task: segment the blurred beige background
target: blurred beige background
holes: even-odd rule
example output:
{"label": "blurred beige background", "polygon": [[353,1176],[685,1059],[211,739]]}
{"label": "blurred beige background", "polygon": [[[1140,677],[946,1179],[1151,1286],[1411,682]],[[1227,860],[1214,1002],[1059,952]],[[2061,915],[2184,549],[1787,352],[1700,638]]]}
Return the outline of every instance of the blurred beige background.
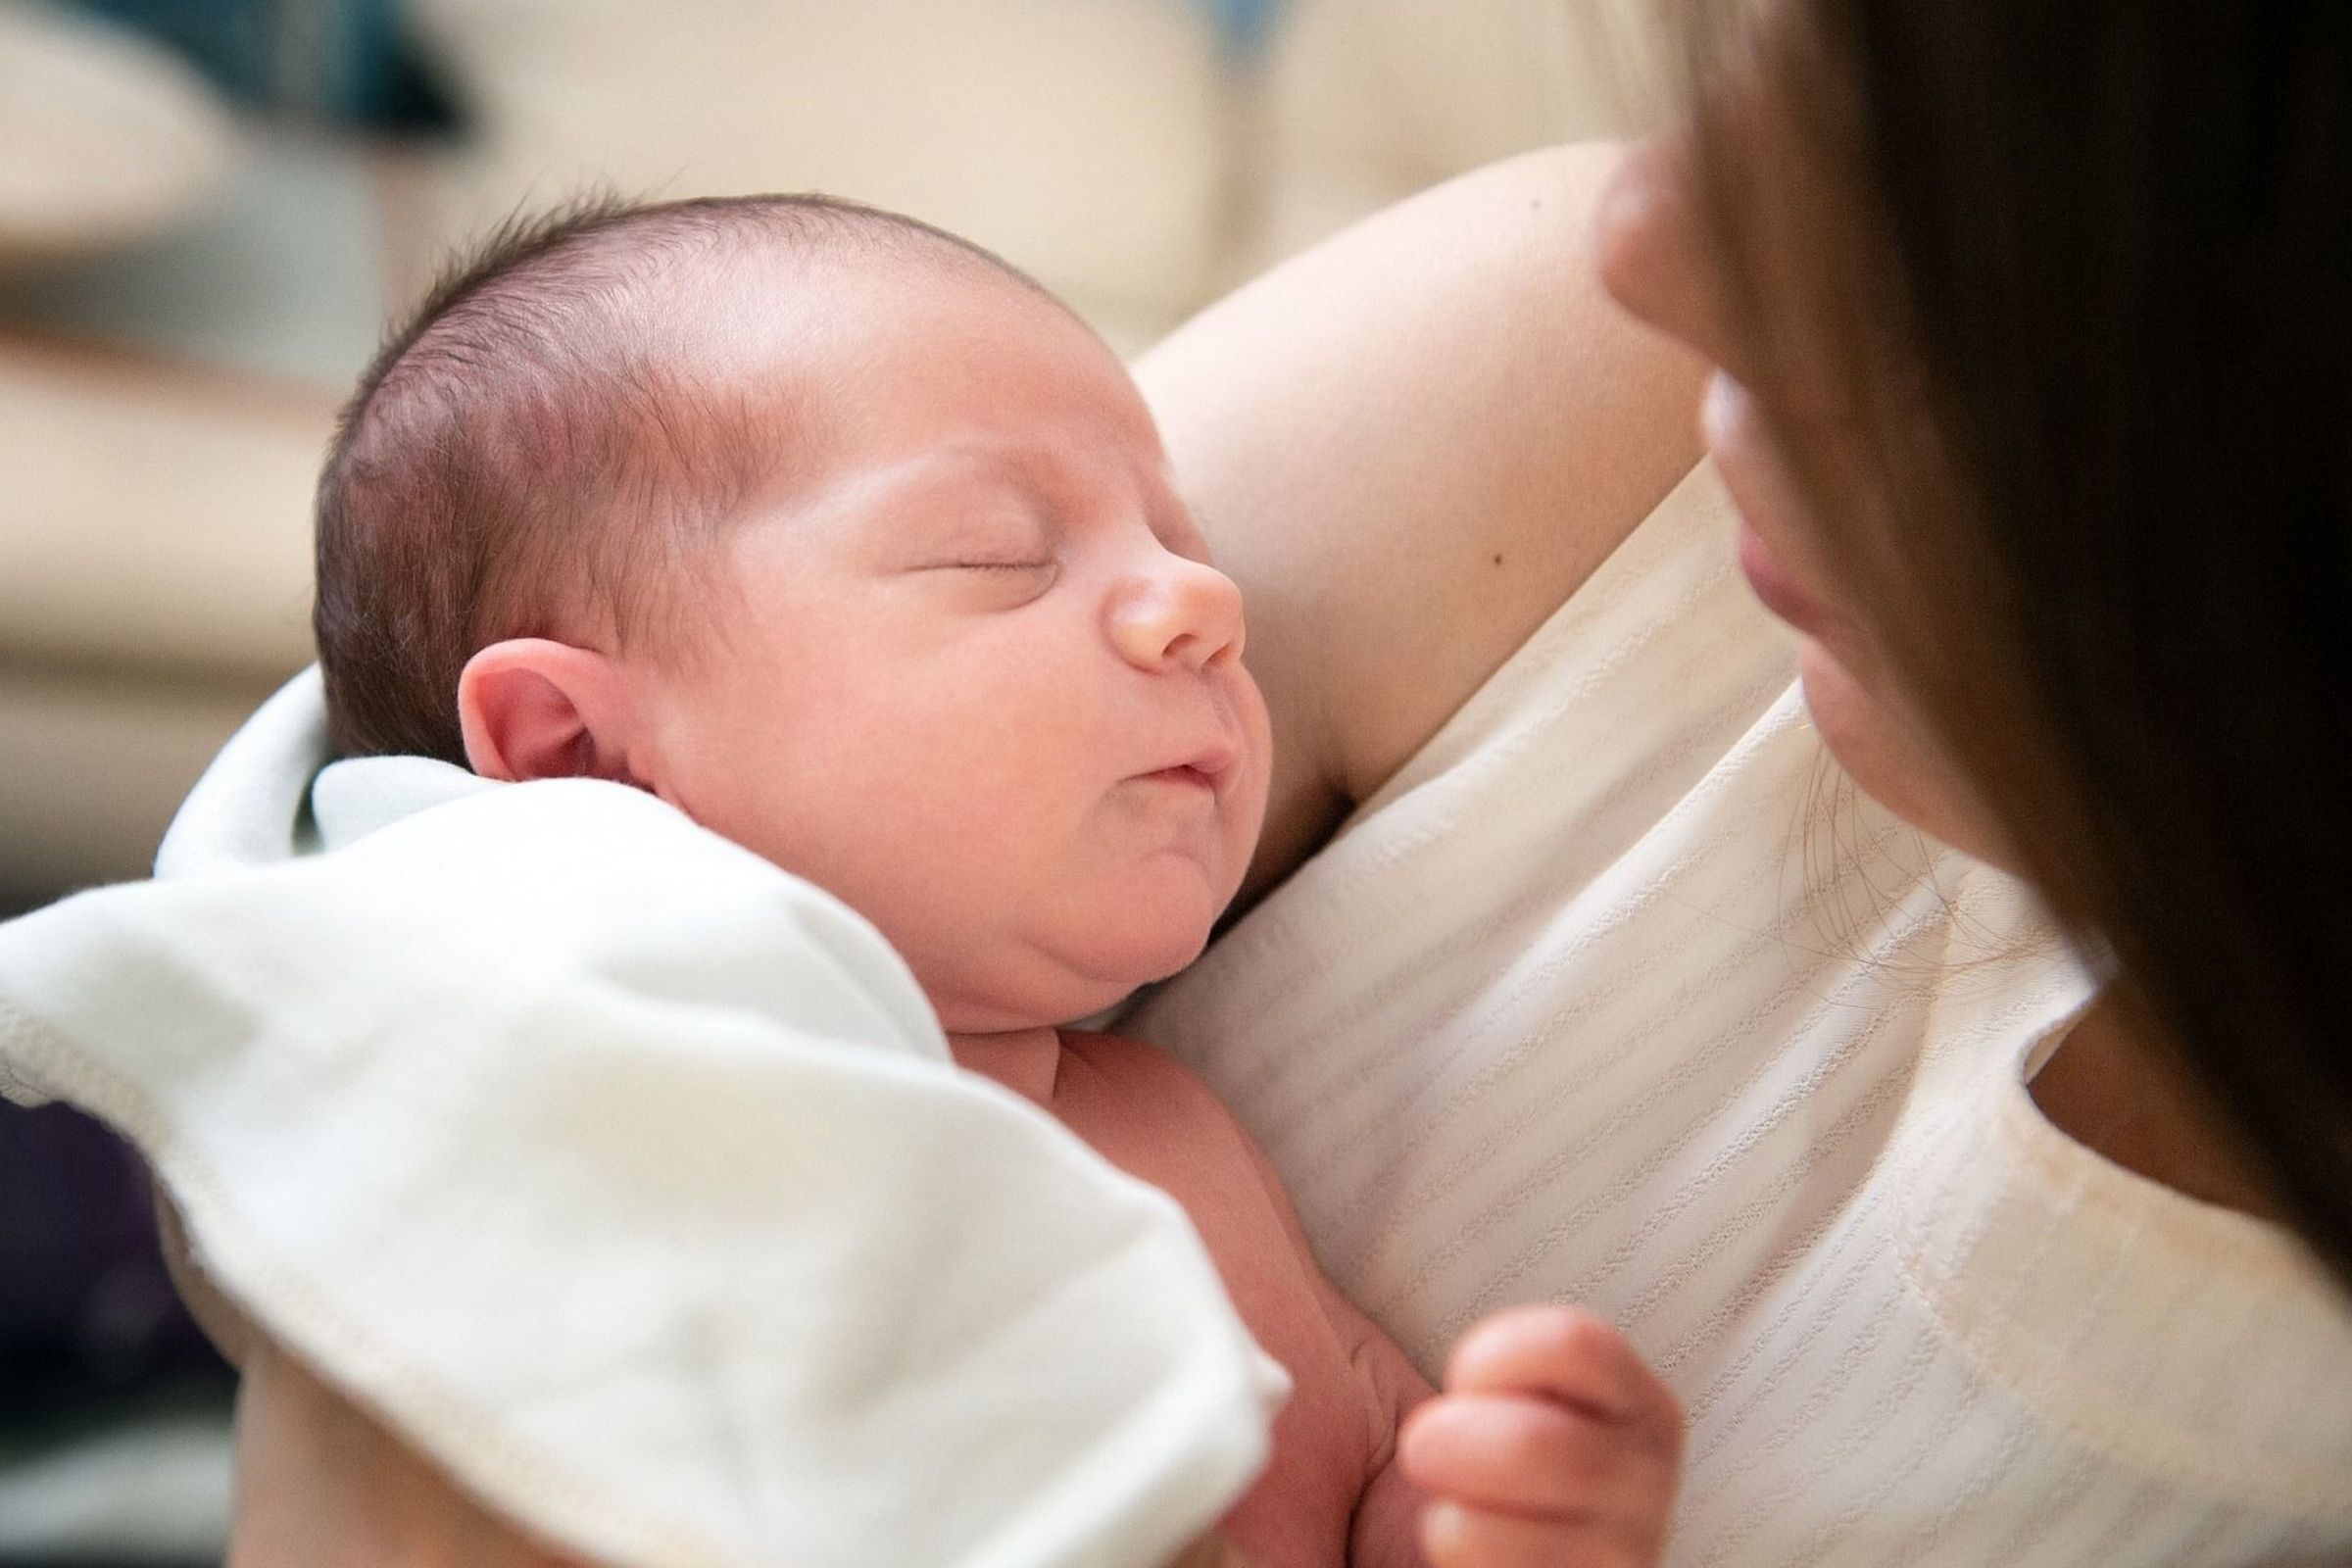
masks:
{"label": "blurred beige background", "polygon": [[1636,0],[1255,0],[1261,29],[1235,29],[1244,0],[415,0],[398,20],[466,113],[462,134],[441,142],[392,141],[300,117],[234,109],[171,52],[43,4],[0,0],[0,909],[143,870],[172,808],[227,731],[308,655],[308,494],[334,408],[388,318],[417,293],[446,246],[506,212],[596,182],[637,195],[818,188],[908,211],[989,243],[1061,293],[1125,351],[1137,351],[1235,281],[1357,216],[1463,169],[1536,144],[1625,127],[1608,59]]}

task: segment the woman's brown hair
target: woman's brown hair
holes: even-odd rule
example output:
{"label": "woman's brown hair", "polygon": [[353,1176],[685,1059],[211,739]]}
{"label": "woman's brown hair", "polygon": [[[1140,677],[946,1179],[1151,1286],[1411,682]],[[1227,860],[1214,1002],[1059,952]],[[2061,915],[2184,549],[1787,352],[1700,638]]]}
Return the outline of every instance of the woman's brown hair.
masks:
{"label": "woman's brown hair", "polygon": [[2352,831],[2343,726],[2352,683],[2352,6],[2278,0],[2184,5],[2130,0],[1791,0],[1716,56],[1694,119],[1696,175],[1760,397],[1815,501],[1838,572],[1937,738],[2006,833],[2018,860],[2103,969],[2134,1032],[2176,1055],[2281,1209],[2343,1280],[2352,1284]]}

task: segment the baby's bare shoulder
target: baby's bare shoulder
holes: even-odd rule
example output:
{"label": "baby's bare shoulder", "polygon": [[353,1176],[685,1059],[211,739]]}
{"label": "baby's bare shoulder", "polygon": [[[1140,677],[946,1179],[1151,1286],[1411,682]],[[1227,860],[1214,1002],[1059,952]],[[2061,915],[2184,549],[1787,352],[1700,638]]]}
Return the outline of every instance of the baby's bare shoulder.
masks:
{"label": "baby's bare shoulder", "polygon": [[1173,1089],[1214,1100],[1213,1092],[1196,1073],[1163,1050],[1137,1039],[1115,1034],[1065,1028],[1058,1031],[1064,1050],[1099,1070],[1158,1081]]}
{"label": "baby's bare shoulder", "polygon": [[1204,1080],[1175,1057],[1148,1043],[1118,1035],[1061,1030],[1064,1056],[1054,1106],[1057,1113],[1120,1163],[1156,1164],[1172,1155],[1195,1167],[1207,1163],[1263,1168],[1263,1159],[1250,1136]]}
{"label": "baby's bare shoulder", "polygon": [[1302,1252],[1308,1247],[1285,1189],[1253,1137],[1201,1077],[1167,1053],[1145,1042],[1121,1036],[1063,1031],[1065,1051],[1151,1127],[1157,1141],[1186,1145],[1195,1162],[1212,1161],[1221,1166],[1246,1168],[1251,1178],[1248,1186],[1261,1192],[1271,1216]]}
{"label": "baby's bare shoulder", "polygon": [[1067,1029],[1060,1031],[1066,1069],[1074,1060],[1092,1080],[1153,1110],[1161,1120],[1182,1120],[1231,1129],[1234,1135],[1249,1143],[1246,1132],[1207,1083],[1189,1067],[1164,1051],[1146,1042],[1120,1035]]}

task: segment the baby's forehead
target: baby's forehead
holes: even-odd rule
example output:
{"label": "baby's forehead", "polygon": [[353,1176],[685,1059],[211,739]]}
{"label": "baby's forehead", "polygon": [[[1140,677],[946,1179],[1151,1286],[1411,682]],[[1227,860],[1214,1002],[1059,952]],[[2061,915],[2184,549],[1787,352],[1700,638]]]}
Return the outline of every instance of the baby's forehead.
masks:
{"label": "baby's forehead", "polygon": [[632,442],[646,444],[665,484],[653,492],[738,519],[791,524],[758,548],[795,551],[849,534],[880,547],[950,531],[998,543],[1024,525],[1051,534],[1068,517],[1112,506],[1163,510],[1159,442],[1138,391],[1115,356],[1058,303],[991,266],[930,248],[878,258],[851,246],[794,247],[779,253],[703,255],[646,302],[635,379],[660,407],[640,407]]}
{"label": "baby's forehead", "polygon": [[1158,436],[1139,391],[1118,359],[1076,318],[1001,281],[953,269],[902,269],[896,277],[795,274],[788,286],[771,274],[720,272],[704,278],[667,334],[675,372],[701,384],[701,404],[720,403],[767,421],[842,461],[905,466],[927,486],[1058,483],[1064,469],[1158,461]]}
{"label": "baby's forehead", "polygon": [[614,344],[625,374],[642,382],[647,413],[701,427],[720,418],[793,436],[794,446],[849,443],[865,427],[905,421],[924,412],[951,417],[959,405],[983,408],[1017,361],[1036,361],[1044,340],[1071,331],[1072,319],[1045,310],[1019,287],[965,262],[916,255],[876,262],[844,249],[811,255],[798,250],[755,258],[710,256],[644,296]]}
{"label": "baby's forehead", "polygon": [[723,360],[779,357],[808,364],[859,355],[880,332],[914,316],[933,320],[947,317],[1025,335],[1077,322],[1064,307],[997,264],[942,245],[880,249],[864,238],[800,239],[788,243],[749,240],[713,249],[662,271],[637,293],[637,318],[677,350]]}

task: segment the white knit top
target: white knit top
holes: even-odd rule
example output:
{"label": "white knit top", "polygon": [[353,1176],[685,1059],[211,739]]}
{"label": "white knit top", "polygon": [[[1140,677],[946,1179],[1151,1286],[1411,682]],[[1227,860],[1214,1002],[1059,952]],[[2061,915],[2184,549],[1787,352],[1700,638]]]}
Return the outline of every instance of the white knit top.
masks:
{"label": "white knit top", "polygon": [[1332,1274],[1433,1374],[1464,1326],[1508,1301],[1585,1300],[1616,1318],[1687,1401],[1690,1456],[1670,1557],[1678,1564],[2236,1564],[2352,1557],[2352,1310],[2285,1234],[2113,1167],[2046,1123],[2023,1086],[2090,990],[2018,884],[1926,841],[1855,792],[1825,758],[1794,684],[1787,640],[1732,572],[1729,512],[1702,468],[1325,850],[1123,1025],[1196,1063],[1266,1145]]}

